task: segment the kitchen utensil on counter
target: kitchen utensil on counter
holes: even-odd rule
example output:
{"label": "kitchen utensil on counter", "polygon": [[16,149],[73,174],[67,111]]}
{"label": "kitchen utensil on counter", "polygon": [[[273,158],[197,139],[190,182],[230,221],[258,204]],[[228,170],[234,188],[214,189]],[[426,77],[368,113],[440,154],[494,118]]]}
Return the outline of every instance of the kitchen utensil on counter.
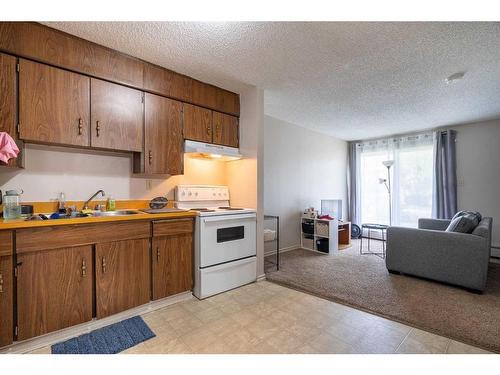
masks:
{"label": "kitchen utensil on counter", "polygon": [[21,212],[20,195],[23,194],[23,190],[18,191],[14,190],[7,190],[3,198],[3,213],[4,219],[17,219],[21,218]]}
{"label": "kitchen utensil on counter", "polygon": [[166,197],[155,197],[150,201],[149,205],[151,209],[161,209],[167,206],[168,200]]}

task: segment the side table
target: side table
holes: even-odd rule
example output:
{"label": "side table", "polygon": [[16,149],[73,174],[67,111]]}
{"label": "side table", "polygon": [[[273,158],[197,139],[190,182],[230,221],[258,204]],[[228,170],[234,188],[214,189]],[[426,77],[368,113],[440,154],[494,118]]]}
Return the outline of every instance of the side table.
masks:
{"label": "side table", "polygon": [[[386,250],[385,246],[386,238],[386,233],[388,226],[380,224],[362,224],[361,234],[360,249],[360,255],[376,255],[382,257],[380,258],[385,258]],[[372,252],[370,246],[370,241],[372,240],[382,241],[382,252]],[[363,234],[365,228],[368,231],[367,236],[368,244],[368,248],[366,252],[363,251]],[[373,238],[371,235],[373,231],[380,231],[380,233],[382,238]]]}

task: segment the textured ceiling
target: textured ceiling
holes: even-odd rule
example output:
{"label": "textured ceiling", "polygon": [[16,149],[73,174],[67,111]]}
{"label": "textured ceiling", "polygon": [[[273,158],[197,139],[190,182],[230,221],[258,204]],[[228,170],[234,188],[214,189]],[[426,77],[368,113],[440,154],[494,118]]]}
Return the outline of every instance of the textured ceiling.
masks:
{"label": "textured ceiling", "polygon": [[[348,140],[375,137],[453,124],[476,121],[500,117],[500,23],[361,23],[357,22],[285,23],[251,23],[119,22],[50,22],[46,24],[171,69],[235,91],[241,91],[246,83],[265,89],[265,113],[280,119]],[[450,85],[445,84],[445,77],[460,71],[466,71],[464,79]]]}

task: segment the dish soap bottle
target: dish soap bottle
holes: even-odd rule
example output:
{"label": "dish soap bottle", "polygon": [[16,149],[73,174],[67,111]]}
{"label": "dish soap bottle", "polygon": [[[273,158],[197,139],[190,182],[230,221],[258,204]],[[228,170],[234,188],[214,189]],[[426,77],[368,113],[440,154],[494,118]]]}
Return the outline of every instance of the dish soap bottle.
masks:
{"label": "dish soap bottle", "polygon": [[106,211],[115,211],[116,209],[116,203],[115,199],[111,196],[110,195],[107,199],[106,206]]}
{"label": "dish soap bottle", "polygon": [[66,212],[66,201],[64,192],[62,192],[59,194],[58,203],[58,213],[61,214],[65,214]]}

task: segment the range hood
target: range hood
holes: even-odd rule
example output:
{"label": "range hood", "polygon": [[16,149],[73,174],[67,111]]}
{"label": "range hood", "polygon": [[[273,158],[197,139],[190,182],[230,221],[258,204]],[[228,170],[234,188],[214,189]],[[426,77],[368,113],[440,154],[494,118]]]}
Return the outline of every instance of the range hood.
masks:
{"label": "range hood", "polygon": [[186,140],[185,143],[184,150],[186,155],[193,158],[198,158],[207,160],[230,161],[241,159],[243,157],[240,153],[238,148],[224,146],[213,144],[194,141]]}

